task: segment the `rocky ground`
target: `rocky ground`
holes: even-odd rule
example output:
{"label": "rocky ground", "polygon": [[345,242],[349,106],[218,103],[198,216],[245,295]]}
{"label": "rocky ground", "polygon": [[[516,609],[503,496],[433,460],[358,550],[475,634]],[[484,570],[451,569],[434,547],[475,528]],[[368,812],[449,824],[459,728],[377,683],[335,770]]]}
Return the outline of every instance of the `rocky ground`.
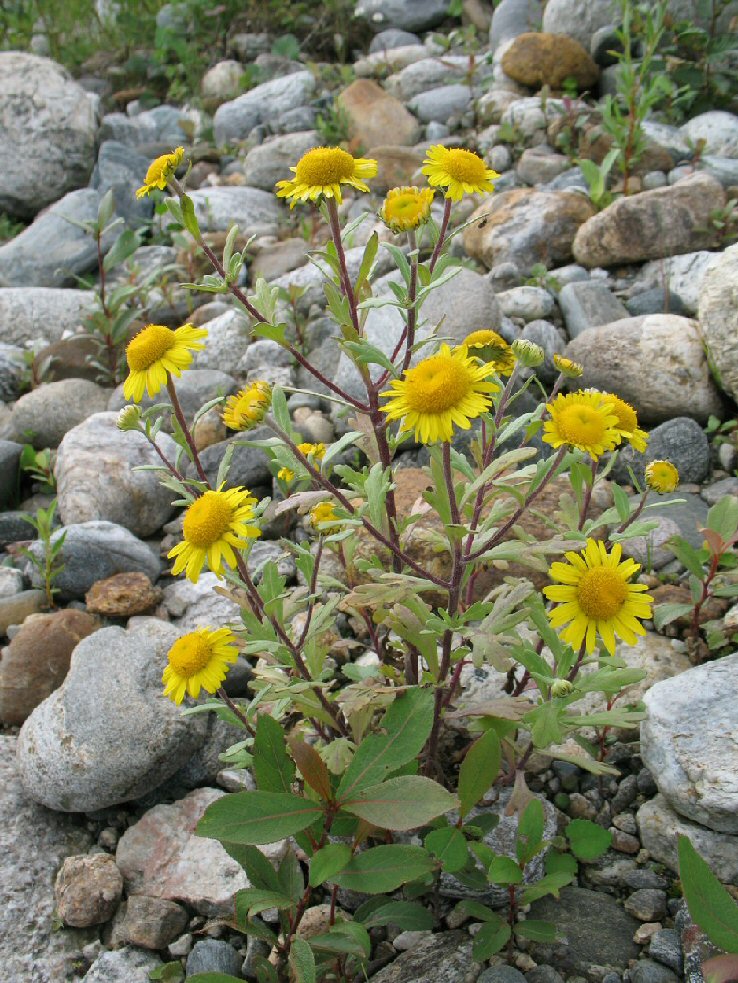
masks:
{"label": "rocky ground", "polygon": [[[583,384],[612,390],[633,404],[650,437],[647,453],[622,455],[610,478],[624,485],[651,460],[668,457],[680,471],[682,505],[654,510],[660,522],[650,541],[631,541],[629,551],[648,566],[658,600],[685,599],[684,571],[666,543],[676,532],[698,546],[709,505],[738,492],[736,432],[704,431],[709,419],[731,420],[738,397],[738,248],[714,219],[738,194],[738,115],[707,111],[678,126],[647,121],[648,146],[635,177],[637,192],[597,212],[581,171],[561,149],[568,105],[555,93],[567,76],[596,94],[612,91],[614,73],[606,54],[614,20],[607,0],[508,0],[491,12],[481,0],[463,5],[484,41],[473,62],[455,39],[445,0],[363,0],[357,5],[377,34],[354,61],[355,80],[335,91],[303,63],[271,55],[268,36],[241,34],[232,37],[233,59],[216,64],[203,79],[202,101],[216,112],[167,104],[145,110],[134,100],[115,112],[105,77],[74,79],[47,58],[20,52],[0,52],[0,209],[30,224],[0,247],[0,618],[0,770],[4,875],[0,889],[0,979],[12,983],[142,983],[165,962],[181,960],[188,976],[214,969],[247,979],[260,942],[237,935],[221,921],[246,876],[216,842],[194,838],[194,825],[210,801],[250,785],[249,773],[226,768],[218,755],[238,737],[228,725],[202,716],[185,718],[161,694],[161,673],[169,646],[183,629],[238,621],[238,607],[212,590],[216,577],[205,573],[196,585],[170,578],[164,557],[181,532],[181,519],[150,473],[131,470],[154,460],[145,442],[115,428],[123,388],[101,385],[81,328],[96,298],[78,279],[97,276],[96,246],[76,223],[94,220],[102,194],[112,189],[116,211],[128,228],[149,230],[118,281],[168,283],[148,291],[142,319],[176,326],[186,320],[208,327],[207,344],[177,387],[186,413],[255,379],[316,390],[274,342],[249,340],[246,318],[227,301],[184,291],[177,284],[207,271],[192,249],[166,234],[150,200],[133,197],[152,158],[184,142],[195,163],[188,179],[201,224],[217,246],[232,222],[254,240],[247,276],[302,288],[290,315],[315,364],[349,391],[361,383],[335,345],[317,272],[305,253],[326,235],[304,212],[290,216],[272,188],[306,150],[324,141],[315,120],[329,105],[341,106],[355,146],[380,162],[372,195],[344,201],[346,219],[368,212],[347,253],[354,273],[371,230],[392,239],[374,217],[385,189],[414,180],[430,143],[475,147],[502,175],[494,195],[460,203],[452,222],[485,216],[453,241],[465,270],[434,293],[422,310],[429,329],[445,316],[443,334],[459,341],[478,327],[535,341],[547,351],[541,381],[552,383],[554,352],[584,364]],[[548,800],[553,829],[573,816],[593,819],[613,832],[612,848],[555,901],[536,902],[532,916],[556,920],[568,943],[532,946],[511,965],[478,966],[471,960],[468,926],[448,912],[439,932],[379,936],[372,978],[377,983],[534,983],[698,980],[701,945],[676,889],[675,832],[684,831],[726,884],[738,888],[738,656],[728,644],[714,661],[692,665],[709,653],[676,624],[619,653],[648,674],[631,699],[644,698],[649,715],[640,732],[622,733],[607,753],[621,777],[599,780],[564,762],[531,761],[530,787]],[[57,610],[46,614],[40,574],[19,551],[35,534],[22,515],[51,501],[19,468],[23,443],[53,451],[60,525],[66,530]],[[331,442],[347,425],[319,394],[290,397],[294,423],[307,440]],[[272,518],[248,560],[254,574],[275,557],[293,585],[299,577],[279,538],[309,534]],[[240,447],[233,457],[230,482],[272,496],[272,475],[261,451]],[[232,438],[212,411],[195,430],[205,469],[213,478]],[[409,510],[423,486],[423,450],[404,453],[397,498]],[[396,310],[374,309],[367,323],[369,339],[390,354],[400,329]],[[465,700],[482,701],[499,694],[505,677],[485,669],[466,671]],[[729,638],[738,631],[738,608],[715,602],[705,614]],[[595,155],[596,102],[592,99],[578,134],[578,156]],[[341,616],[335,641],[361,654],[366,643]],[[389,292],[390,256],[381,249],[374,275],[374,293]],[[230,695],[246,695],[250,669],[244,661],[227,677]],[[238,96],[244,65],[259,65],[261,84]]]}

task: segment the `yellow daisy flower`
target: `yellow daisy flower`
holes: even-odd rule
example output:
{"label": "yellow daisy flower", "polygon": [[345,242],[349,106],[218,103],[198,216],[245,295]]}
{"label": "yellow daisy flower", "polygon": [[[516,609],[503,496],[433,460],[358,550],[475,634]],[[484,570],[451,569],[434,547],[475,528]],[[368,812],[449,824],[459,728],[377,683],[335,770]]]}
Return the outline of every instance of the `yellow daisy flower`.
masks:
{"label": "yellow daisy flower", "polygon": [[428,220],[434,195],[433,189],[428,188],[422,189],[412,186],[403,186],[391,189],[387,194],[379,214],[382,220],[392,232],[397,233],[414,229]]}
{"label": "yellow daisy flower", "polygon": [[510,346],[501,335],[490,329],[482,329],[472,332],[466,336],[462,344],[470,350],[470,354],[493,366],[496,373],[501,376],[510,376],[515,368],[516,361],[515,356]]}
{"label": "yellow daisy flower", "polygon": [[613,449],[620,441],[617,417],[610,407],[602,401],[600,393],[580,391],[572,394],[560,395],[546,407],[551,418],[544,423],[543,441],[556,448],[566,445],[574,447],[588,454],[594,460],[604,453]]}
{"label": "yellow daisy flower", "polygon": [[136,192],[136,197],[141,198],[148,195],[155,189],[165,190],[169,181],[173,177],[176,170],[182,162],[184,155],[184,148],[180,146],[171,153],[160,156],[151,163],[144,179],[144,184]]}
{"label": "yellow daisy flower", "polygon": [[291,209],[298,201],[315,200],[322,195],[329,198],[333,197],[340,204],[342,200],[341,185],[346,184],[362,192],[368,192],[369,188],[364,181],[377,175],[378,164],[375,159],[355,158],[349,153],[337,147],[317,147],[304,154],[295,167],[290,168],[295,174],[295,178],[277,182],[277,197],[289,198]]}
{"label": "yellow daisy flower", "polygon": [[455,201],[460,200],[464,194],[494,192],[494,181],[501,176],[495,171],[487,167],[483,159],[471,151],[459,148],[448,148],[442,145],[435,145],[428,149],[422,173],[426,175],[430,186],[446,188],[445,197]]}
{"label": "yellow daisy flower", "polygon": [[470,358],[464,345],[452,351],[445,343],[439,352],[406,371],[403,378],[390,383],[391,389],[380,394],[390,399],[382,409],[390,421],[402,419],[401,430],[414,430],[416,439],[425,444],[441,441],[448,442],[452,439],[454,425],[469,430],[471,420],[486,412],[491,404],[490,394],[499,391],[499,386],[487,378],[494,372],[493,365],[480,365],[477,359]]}
{"label": "yellow daisy flower", "polygon": [[553,356],[553,364],[566,378],[580,378],[583,374],[583,365],[568,358],[555,353]]}
{"label": "yellow daisy flower", "polygon": [[287,483],[291,482],[295,477],[295,472],[290,469],[286,467],[283,467],[278,470],[277,474],[277,478]]}
{"label": "yellow daisy flower", "polygon": [[671,462],[664,460],[655,460],[646,466],[645,471],[645,478],[647,487],[660,493],[667,493],[675,491],[679,484],[679,476],[678,469]]}
{"label": "yellow daisy flower", "polygon": [[249,430],[262,421],[271,404],[271,386],[266,382],[258,380],[237,394],[228,398],[222,415],[223,421],[228,428],[235,431]]}
{"label": "yellow daisy flower", "polygon": [[186,575],[195,584],[206,561],[211,571],[220,576],[225,565],[234,569],[237,564],[234,550],[243,550],[248,544],[248,540],[262,535],[260,530],[252,524],[256,499],[245,489],[239,487],[226,490],[207,491],[186,509],[183,527],[183,540],[168,553],[168,558],[176,558],[172,570],[175,576],[184,570]]}
{"label": "yellow daisy flower", "polygon": [[336,513],[333,503],[329,501],[324,501],[314,506],[310,511],[310,521],[313,528],[320,532],[328,534],[334,531],[339,527],[340,521],[339,517]]}
{"label": "yellow daisy flower", "polygon": [[604,543],[589,538],[584,549],[579,553],[571,551],[565,554],[567,562],[553,562],[549,570],[549,576],[560,583],[543,588],[543,592],[548,599],[557,603],[548,616],[554,629],[567,625],[560,637],[577,650],[585,641],[587,654],[593,652],[598,634],[609,653],[614,656],[617,636],[630,645],[635,644],[639,635],[646,635],[641,620],[650,618],[654,598],[643,593],[647,589],[646,585],[628,582],[641,567],[630,558],[621,562],[622,552],[621,544],[615,544],[609,554]]}
{"label": "yellow daisy flower", "polygon": [[201,688],[212,695],[219,689],[232,663],[236,662],[239,653],[234,644],[236,638],[228,628],[212,629],[203,627],[179,638],[169,650],[168,663],[163,672],[162,681],[165,685],[164,694],[176,704],[181,704],[186,692],[193,698],[198,698]]}
{"label": "yellow daisy flower", "polygon": [[623,438],[627,439],[636,452],[643,453],[646,449],[648,438],[648,433],[638,428],[637,414],[635,408],[613,393],[601,393],[603,401],[617,417],[617,427]]}
{"label": "yellow daisy flower", "polygon": [[319,461],[323,459],[326,453],[326,447],[324,443],[314,443],[304,442],[296,445],[298,450],[306,457],[313,457],[315,460]]}
{"label": "yellow daisy flower", "polygon": [[169,374],[180,376],[183,370],[188,368],[192,361],[192,351],[202,350],[205,346],[202,341],[207,335],[207,330],[187,324],[175,330],[156,324],[150,324],[145,327],[131,340],[126,349],[126,356],[129,369],[129,374],[124,383],[123,393],[126,399],[141,402],[145,390],[152,398],[167,384]]}

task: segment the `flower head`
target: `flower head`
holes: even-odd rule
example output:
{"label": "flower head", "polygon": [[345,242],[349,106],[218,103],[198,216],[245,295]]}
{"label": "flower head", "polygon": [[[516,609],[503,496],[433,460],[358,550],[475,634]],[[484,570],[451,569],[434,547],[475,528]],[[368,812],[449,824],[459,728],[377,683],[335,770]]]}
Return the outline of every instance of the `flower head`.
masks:
{"label": "flower head", "polygon": [[206,560],[211,571],[220,576],[225,565],[234,569],[238,563],[234,550],[243,550],[248,544],[249,539],[261,536],[260,530],[252,524],[256,499],[245,489],[238,487],[226,490],[208,490],[190,505],[185,512],[183,527],[183,540],[168,553],[168,558],[176,558],[171,572],[176,575],[183,571],[192,582],[196,584]]}
{"label": "flower head", "polygon": [[545,353],[543,348],[539,345],[527,339],[518,338],[511,345],[512,352],[522,365],[528,368],[535,368],[541,365],[545,360]]}
{"label": "flower head", "polygon": [[613,393],[601,393],[602,400],[607,405],[617,418],[617,427],[622,437],[626,439],[637,452],[642,453],[646,450],[648,439],[648,433],[638,428],[637,411],[628,403]]}
{"label": "flower head", "polygon": [[169,181],[173,177],[176,170],[182,162],[184,155],[184,148],[180,146],[171,153],[160,156],[151,163],[144,179],[144,183],[136,192],[136,197],[141,198],[148,195],[155,189],[165,190]]}
{"label": "flower head", "polygon": [[435,194],[431,188],[420,189],[416,187],[403,186],[391,189],[387,194],[379,214],[382,220],[392,232],[397,233],[414,229],[427,221],[430,216],[430,209]]}
{"label": "flower head", "polygon": [[237,394],[228,398],[223,413],[223,421],[228,428],[235,431],[243,431],[251,429],[262,421],[271,403],[271,386],[266,382],[258,380]]}
{"label": "flower head", "polygon": [[566,445],[574,447],[588,454],[594,460],[604,453],[613,449],[620,441],[621,437],[617,425],[617,418],[609,406],[603,402],[599,393],[581,391],[576,393],[558,396],[554,402],[546,405],[551,418],[544,423],[543,441],[556,448]]}
{"label": "flower head", "polygon": [[390,389],[380,394],[390,399],[382,409],[390,420],[402,419],[401,430],[415,430],[416,439],[423,443],[452,440],[454,425],[467,430],[470,426],[470,420],[479,416],[490,408],[491,394],[499,390],[499,385],[487,379],[495,371],[492,365],[480,365],[477,359],[470,358],[464,345],[452,351],[447,345],[442,345],[440,351],[407,371],[402,379],[391,381]]}
{"label": "flower head", "polygon": [[470,333],[464,338],[463,345],[468,349],[470,354],[493,366],[495,373],[501,376],[510,376],[515,368],[516,360],[511,347],[505,339],[495,331],[488,329],[482,329]]}
{"label": "flower head", "polygon": [[312,457],[316,460],[319,461],[323,459],[326,453],[326,447],[324,443],[316,443],[304,442],[296,445],[298,450],[306,457]]}
{"label": "flower head", "polygon": [[150,324],[145,327],[131,340],[126,349],[126,356],[129,369],[129,374],[124,383],[124,397],[139,402],[143,399],[144,391],[152,398],[166,385],[170,374],[180,376],[182,371],[190,366],[192,359],[191,352],[201,350],[205,347],[202,341],[207,335],[207,330],[187,324],[175,330],[156,324]]}
{"label": "flower head", "polygon": [[237,661],[238,652],[234,644],[235,638],[228,628],[213,629],[202,627],[179,638],[169,650],[168,663],[163,672],[162,680],[165,685],[164,695],[179,705],[187,692],[193,698],[198,698],[201,688],[212,694],[219,689],[231,664]]}
{"label": "flower head", "polygon": [[583,365],[556,353],[553,356],[553,363],[556,369],[567,378],[580,378],[583,374]]}
{"label": "flower head", "polygon": [[128,404],[119,411],[118,417],[116,422],[118,429],[124,432],[140,429],[141,411],[140,407],[134,404]]}
{"label": "flower head", "polygon": [[436,144],[428,149],[422,173],[426,175],[430,186],[446,188],[445,197],[455,201],[460,200],[464,194],[490,192],[494,190],[494,180],[501,176],[495,171],[487,167],[483,159],[471,151],[459,148],[449,148]]}
{"label": "flower head", "polygon": [[669,493],[675,491],[679,484],[679,476],[678,469],[671,462],[664,460],[655,460],[646,466],[645,471],[645,478],[647,487],[660,493]]}
{"label": "flower head", "polygon": [[295,174],[295,178],[277,182],[277,197],[289,198],[291,208],[299,201],[315,200],[322,195],[329,198],[333,197],[340,204],[342,200],[341,185],[347,184],[362,192],[370,191],[365,181],[377,174],[377,161],[372,159],[356,158],[340,148],[316,147],[304,154],[295,167],[290,168]]}
{"label": "flower head", "polygon": [[329,501],[325,501],[317,504],[310,511],[310,522],[313,528],[322,533],[329,534],[334,531],[339,527],[340,521],[339,517],[336,513],[333,503]]}
{"label": "flower head", "polygon": [[277,474],[277,478],[287,483],[291,482],[295,477],[295,472],[287,467],[283,467],[278,470]]}
{"label": "flower head", "polygon": [[577,650],[584,642],[588,653],[593,652],[598,634],[609,653],[614,656],[617,636],[630,645],[635,644],[638,635],[646,635],[641,620],[650,618],[654,598],[643,593],[647,586],[629,581],[641,567],[631,559],[621,561],[622,551],[620,544],[615,544],[609,554],[604,543],[589,538],[584,549],[579,553],[571,551],[565,554],[567,562],[553,562],[548,574],[559,583],[544,588],[543,592],[548,599],[558,603],[548,614],[554,628],[569,625],[561,633],[561,638]]}

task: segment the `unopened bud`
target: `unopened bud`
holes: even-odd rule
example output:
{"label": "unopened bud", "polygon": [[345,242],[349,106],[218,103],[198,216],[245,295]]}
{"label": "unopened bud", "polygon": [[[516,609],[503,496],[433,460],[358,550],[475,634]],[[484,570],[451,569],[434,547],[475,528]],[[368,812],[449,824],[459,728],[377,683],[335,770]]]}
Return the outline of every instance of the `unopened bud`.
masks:
{"label": "unopened bud", "polygon": [[118,414],[117,423],[118,430],[124,431],[140,430],[141,412],[140,407],[134,404],[130,404],[123,407]]}
{"label": "unopened bud", "polygon": [[545,353],[542,347],[528,340],[522,339],[516,339],[511,346],[512,350],[521,365],[527,368],[534,368],[542,364],[545,359]]}
{"label": "unopened bud", "polygon": [[569,695],[573,691],[574,687],[572,683],[565,679],[556,679],[551,686],[551,693],[553,697],[561,697]]}
{"label": "unopened bud", "polygon": [[558,354],[553,354],[553,361],[555,368],[567,378],[580,378],[583,374],[583,366],[579,363]]}

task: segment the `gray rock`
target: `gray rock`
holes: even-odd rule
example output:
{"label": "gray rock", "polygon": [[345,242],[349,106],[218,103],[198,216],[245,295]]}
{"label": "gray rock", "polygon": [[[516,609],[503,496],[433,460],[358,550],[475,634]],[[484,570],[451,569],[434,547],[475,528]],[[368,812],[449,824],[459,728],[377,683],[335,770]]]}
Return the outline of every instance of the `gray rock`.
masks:
{"label": "gray rock", "polygon": [[155,950],[163,949],[183,932],[189,921],[187,913],[180,905],[163,899],[132,895],[121,907],[113,925],[112,940],[116,943],[129,943],[146,949]]}
{"label": "gray rock", "polygon": [[652,936],[649,946],[649,956],[681,975],[683,968],[683,957],[679,933],[674,929],[662,929]]}
{"label": "gray rock", "polygon": [[675,973],[660,963],[647,959],[642,959],[637,961],[636,965],[631,971],[630,975],[631,983],[677,983],[678,978]]}
{"label": "gray rock", "polygon": [[136,948],[127,947],[119,950],[104,952],[97,958],[83,978],[81,983],[149,983],[151,971],[162,966],[161,960],[156,956]]}
{"label": "gray rock", "polygon": [[468,86],[460,84],[452,84],[437,87],[421,93],[409,100],[408,109],[418,117],[424,123],[434,122],[448,123],[452,116],[457,116],[465,112],[471,104],[471,94]]}
{"label": "gray rock", "polygon": [[73,330],[81,325],[85,314],[94,307],[95,301],[93,291],[36,287],[0,288],[0,335],[7,344],[22,345],[42,338],[47,342],[59,340],[65,332]]}
{"label": "gray rock", "polygon": [[723,188],[727,190],[735,186],[738,181],[738,158],[728,158],[706,155],[701,161],[699,170],[704,172],[719,181]]}
{"label": "gray rock", "polygon": [[196,627],[212,625],[241,625],[240,608],[235,602],[214,592],[213,588],[221,582],[214,573],[208,571],[201,574],[195,585],[188,580],[179,580],[165,587],[163,593],[163,604],[175,623],[183,629],[190,630]]}
{"label": "gray rock", "polygon": [[566,156],[554,152],[547,146],[527,148],[523,153],[517,165],[516,170],[518,177],[527,184],[533,186],[550,182],[572,167],[570,160]]}
{"label": "gray rock", "polygon": [[643,922],[652,922],[659,921],[666,916],[666,894],[663,890],[651,888],[644,888],[634,891],[626,900],[624,906],[625,910]]}
{"label": "gray rock", "polygon": [[195,209],[196,215],[202,231],[227,231],[233,223],[238,225],[240,234],[246,237],[252,235],[275,234],[282,206],[274,194],[255,188],[240,186],[215,186],[197,190],[190,193]]}
{"label": "gray rock", "polygon": [[[158,457],[145,439],[139,433],[118,431],[116,413],[105,412],[95,414],[68,432],[59,446],[56,468],[60,517],[67,525],[99,520],[117,523],[139,536],[147,536],[159,529],[173,513],[171,491],[160,485],[155,472],[132,470],[137,466],[160,463]],[[175,444],[167,434],[159,434],[156,441],[170,461],[174,459]]]}
{"label": "gray rock", "polygon": [[244,171],[247,184],[273,193],[276,181],[290,177],[290,168],[309,150],[321,144],[321,140],[315,129],[275,137],[266,141],[250,150],[244,159]]}
{"label": "gray rock", "polygon": [[55,905],[52,883],[58,869],[65,857],[86,852],[92,844],[91,835],[74,817],[53,814],[28,799],[19,781],[16,760],[17,737],[3,734],[0,738],[0,776],[3,792],[0,802],[0,847],[3,857],[3,877],[0,883],[0,958],[7,981],[32,981],[36,983],[55,983],[68,977],[81,949],[94,935],[88,930],[55,931],[53,919]]}
{"label": "gray rock", "polygon": [[114,140],[107,140],[101,144],[90,185],[102,196],[112,189],[116,214],[124,219],[126,227],[137,228],[151,218],[154,209],[153,201],[149,196],[137,200],[135,193],[142,183],[150,162],[150,158],[134,151],[131,147]]}
{"label": "gray rock", "polygon": [[140,112],[134,117],[121,113],[107,114],[101,121],[100,140],[115,140],[128,145],[139,146],[147,144],[154,146],[158,153],[163,153],[168,146],[170,150],[183,142],[185,131],[181,124],[199,126],[200,116],[198,111],[167,105],[162,105],[150,110]]}
{"label": "gray rock", "polygon": [[357,77],[373,77],[382,78],[389,71],[395,73],[399,72],[414,62],[426,60],[429,54],[430,46],[422,45],[419,40],[413,43],[386,50],[381,49],[360,58],[354,64],[354,70]]}
{"label": "gray rock", "polygon": [[208,69],[203,76],[200,85],[203,98],[211,108],[227,100],[233,99],[239,95],[242,88],[241,79],[244,73],[244,66],[239,62],[232,59],[227,59],[218,62]]}
{"label": "gray rock", "polygon": [[169,649],[179,635],[179,630],[153,618],[140,618],[135,629],[104,628],[82,640],[73,653],[70,669],[61,687],[35,709],[24,724],[19,737],[18,758],[23,787],[31,798],[59,812],[93,811],[139,798],[169,778],[203,742],[206,726],[203,718],[183,718],[180,709],[162,695],[161,677]]}
{"label": "gray rock", "polygon": [[57,447],[67,433],[93,415],[105,410],[109,396],[108,391],[90,381],[82,379],[67,379],[56,382],[46,383],[27,393],[14,404],[10,417],[5,425],[0,428],[0,439],[31,442],[36,449]]}
{"label": "gray rock", "polygon": [[693,117],[679,129],[685,140],[694,145],[699,141],[704,141],[704,153],[721,157],[738,158],[738,116],[724,111],[712,110]]}
{"label": "gray rock", "polygon": [[502,42],[508,41],[524,33],[537,30],[541,22],[542,6],[540,0],[503,0],[495,8],[492,18],[489,35],[489,43],[490,49],[493,53]]}
{"label": "gray rock", "polygon": [[18,399],[24,387],[24,377],[28,370],[25,362],[23,349],[15,345],[0,343],[0,401],[7,403]]}
{"label": "gray rock", "polygon": [[525,974],[527,983],[564,983],[561,975],[552,967],[546,965],[542,965],[536,967]]}
{"label": "gray rock", "polygon": [[677,297],[669,292],[665,293],[663,287],[657,287],[635,295],[626,301],[625,306],[629,315],[634,317],[645,316],[667,312],[685,317],[689,313]]}
{"label": "gray rock", "polygon": [[738,310],[734,296],[735,282],[738,275],[738,244],[725,250],[715,264],[705,275],[699,297],[699,318],[705,342],[709,352],[715,378],[722,389],[738,400]]}
{"label": "gray rock", "polygon": [[[160,562],[151,549],[127,529],[108,521],[89,521],[76,524],[69,524],[52,534],[52,543],[56,543],[60,536],[66,534],[60,555],[64,568],[54,581],[62,599],[82,599],[94,583],[121,572],[143,572],[154,582],[160,574]],[[44,547],[41,541],[37,540],[29,545],[29,550],[39,561],[44,557]],[[35,566],[29,570],[33,587],[43,587],[43,577]]]}
{"label": "gray rock", "polygon": [[[667,516],[657,516],[649,511],[646,518],[658,524],[647,535],[634,537],[623,541],[623,553],[637,562],[646,570],[659,570],[674,560],[674,554],[668,544],[673,537],[681,535],[681,528],[675,520]],[[629,476],[619,456],[616,466],[618,473],[624,472],[628,481]]]}
{"label": "gray rock", "polygon": [[732,476],[715,482],[703,488],[701,492],[702,497],[708,505],[714,505],[722,499],[726,495],[738,496],[738,477]]}
{"label": "gray rock", "polygon": [[649,141],[667,150],[671,155],[675,163],[688,159],[691,153],[688,145],[679,127],[648,119],[642,123],[644,133]]}
{"label": "gray rock", "polygon": [[705,251],[698,251],[651,262],[643,266],[630,292],[632,296],[646,290],[659,288],[663,302],[665,289],[668,293],[671,313],[678,313],[674,305],[675,298],[690,317],[697,313],[700,295],[707,273],[720,262],[722,254]]}
{"label": "gray rock", "polygon": [[434,934],[409,951],[402,954],[389,965],[370,977],[370,983],[427,983],[431,979],[438,983],[466,983],[468,973],[472,965],[471,942],[467,933],[460,931],[450,931]]}
{"label": "gray rock", "polygon": [[214,122],[215,139],[218,146],[244,139],[256,125],[266,124],[272,132],[285,132],[280,125],[280,116],[295,108],[307,105],[315,90],[315,78],[310,71],[300,71],[259,85],[234,100],[223,103],[215,113]]}
{"label": "gray rock", "polygon": [[382,53],[401,47],[413,45],[420,45],[420,39],[417,34],[407,31],[395,28],[391,28],[378,32],[370,42],[369,50],[369,54]]}
{"label": "gray rock", "polygon": [[212,939],[207,939],[196,942],[187,959],[186,970],[186,976],[190,977],[200,973],[221,973],[236,977],[240,977],[243,959],[228,942]]}
{"label": "gray rock", "polygon": [[704,349],[701,329],[695,321],[675,315],[662,314],[620,320],[584,331],[570,342],[565,354],[584,366],[581,388],[592,387],[616,393],[636,408],[641,424],[659,423],[675,417],[690,416],[704,423],[710,415],[722,416],[722,401],[712,379]]}
{"label": "gray rock", "polygon": [[86,185],[94,163],[96,125],[95,104],[64,68],[49,59],[17,51],[5,51],[0,54],[0,127],[4,137],[0,149],[0,210],[25,218],[31,217],[47,205],[58,200],[67,192]]}
{"label": "gray rock", "polygon": [[6,508],[15,499],[18,489],[19,468],[22,445],[12,441],[0,438],[0,509]]}
{"label": "gray rock", "polygon": [[[21,233],[0,248],[0,287],[20,287],[30,284],[41,287],[55,287],[70,286],[77,282],[77,276],[95,268],[97,264],[97,249],[94,238],[76,224],[90,222],[96,220],[99,197],[98,192],[91,188],[70,192],[40,215]],[[114,238],[112,233],[103,238],[103,252],[107,252]]]}
{"label": "gray rock", "polygon": [[477,979],[477,983],[522,983],[527,982],[526,977],[518,970],[511,966],[502,964],[486,968]]}
{"label": "gray rock", "polygon": [[624,306],[612,293],[606,284],[596,279],[584,282],[575,282],[566,284],[559,293],[558,300],[569,337],[573,339],[589,328],[611,323],[628,317],[628,311]]}
{"label": "gray rock", "polygon": [[12,567],[2,566],[0,569],[0,598],[5,598],[12,597],[20,593],[23,589],[23,578],[20,571]]}
{"label": "gray rock", "polygon": [[[648,518],[659,518],[664,517],[677,524],[679,528],[679,534],[697,549],[701,548],[704,538],[699,529],[705,526],[708,508],[706,504],[699,495],[678,490],[671,494],[653,496],[649,503]],[[635,497],[630,504],[634,505],[636,501]]]}
{"label": "gray rock", "polygon": [[[469,71],[469,62],[467,57],[456,55],[449,55],[440,59],[436,57],[429,57],[425,48],[426,57],[410,64],[387,79],[385,85],[386,90],[397,99],[406,102],[430,90],[464,82]],[[488,78],[491,72],[491,65],[480,64],[477,80]],[[465,85],[467,96],[469,93],[469,86]]]}
{"label": "gray rock", "polygon": [[268,33],[246,32],[233,34],[230,40],[230,45],[237,56],[244,62],[254,61],[258,55],[269,52],[272,44],[272,38]]}
{"label": "gray rock", "polygon": [[497,294],[497,300],[504,316],[520,318],[527,322],[548,317],[553,313],[555,306],[554,299],[548,291],[540,287],[532,286],[520,286]]}
{"label": "gray rock", "polygon": [[644,698],[648,715],[641,728],[641,753],[644,763],[656,778],[659,790],[673,808],[688,818],[717,832],[738,834],[738,763],[735,759],[738,749],[724,738],[734,729],[734,710],[738,692],[738,653],[711,663],[696,667],[676,680],[666,680],[651,688]]}
{"label": "gray rock", "polygon": [[[241,486],[251,489],[255,486],[270,484],[272,476],[266,455],[260,448],[245,446],[243,436],[238,434],[233,437],[207,447],[200,455],[201,464],[211,485],[215,485],[219,465],[229,447],[235,445],[225,488]],[[272,431],[265,427],[258,427],[248,433],[248,440],[258,440],[273,436]]]}
{"label": "gray rock", "polygon": [[214,370],[225,373],[234,369],[245,355],[251,341],[250,319],[245,315],[234,308],[203,324],[200,326],[208,331],[203,350],[195,353],[192,364],[194,368]]}
{"label": "gray rock", "polygon": [[420,32],[434,28],[444,20],[447,15],[448,7],[446,0],[359,0],[355,7],[354,15],[366,20],[374,31],[384,31],[391,28],[412,32]]}
{"label": "gray rock", "polygon": [[544,32],[568,35],[578,40],[589,52],[593,35],[601,28],[618,23],[617,14],[617,4],[612,0],[548,0],[543,17],[542,28]]}
{"label": "gray rock", "polygon": [[[176,380],[176,392],[186,420],[191,421],[196,413],[205,403],[218,396],[234,394],[238,387],[234,378],[228,373],[210,368],[192,368],[183,373],[182,377]],[[107,409],[117,412],[128,403],[123,394],[123,386],[119,385],[110,396]],[[168,402],[167,392],[162,391],[154,397],[145,396],[139,404],[144,410],[157,403]],[[171,432],[172,426],[170,419],[165,419],[163,430]]]}
{"label": "gray rock", "polygon": [[701,426],[691,418],[679,417],[667,421],[651,431],[647,448],[644,453],[637,453],[629,444],[620,451],[613,475],[617,480],[627,484],[628,478],[628,467],[630,467],[640,482],[644,481],[646,465],[655,460],[670,460],[678,469],[681,483],[701,483],[710,471],[711,455],[709,443]]}

